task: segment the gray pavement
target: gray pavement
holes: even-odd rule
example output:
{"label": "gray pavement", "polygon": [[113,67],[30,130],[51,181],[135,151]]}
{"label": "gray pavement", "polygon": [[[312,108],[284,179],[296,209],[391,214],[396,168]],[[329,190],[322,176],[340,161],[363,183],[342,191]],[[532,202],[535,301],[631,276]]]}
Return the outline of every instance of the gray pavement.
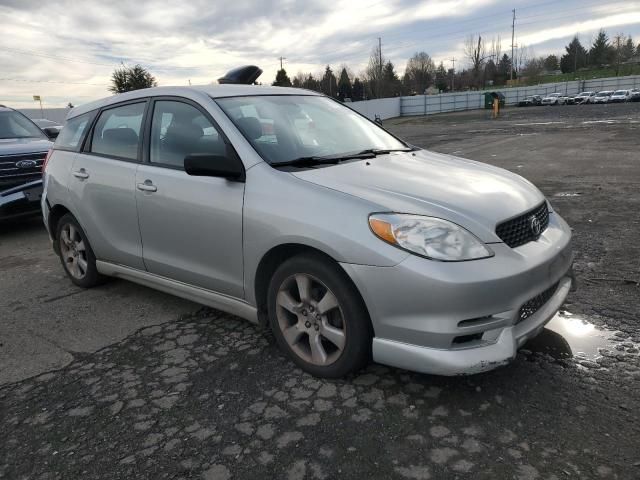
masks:
{"label": "gray pavement", "polygon": [[0,479],[249,478],[344,478],[631,479],[640,477],[640,424],[637,413],[640,402],[640,300],[638,246],[640,194],[640,104],[607,106],[513,109],[494,122],[479,112],[389,121],[384,125],[420,146],[484,161],[516,171],[536,183],[575,229],[576,267],[580,289],[570,296],[567,309],[591,328],[608,327],[613,336],[599,340],[604,348],[596,359],[578,356],[572,335],[584,335],[585,329],[565,330],[562,335],[549,330],[525,347],[511,365],[482,375],[453,378],[429,376],[373,365],[356,375],[337,381],[318,380],[298,370],[279,353],[269,332],[233,317],[123,281],[113,281],[93,290],[79,290],[66,280],[38,220],[0,225],[0,399]]}

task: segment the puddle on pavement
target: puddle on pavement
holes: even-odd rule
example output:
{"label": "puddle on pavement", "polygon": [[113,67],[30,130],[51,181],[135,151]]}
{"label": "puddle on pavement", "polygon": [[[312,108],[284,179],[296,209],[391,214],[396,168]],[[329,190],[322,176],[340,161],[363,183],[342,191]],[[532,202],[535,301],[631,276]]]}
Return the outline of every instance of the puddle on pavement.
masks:
{"label": "puddle on pavement", "polygon": [[555,194],[554,193],[554,197],[577,197],[582,195],[582,193],[580,192],[560,192]]}
{"label": "puddle on pavement", "polygon": [[591,360],[601,356],[601,349],[615,351],[617,346],[621,346],[625,348],[637,349],[639,345],[633,345],[626,335],[617,331],[599,327],[582,317],[564,311],[556,314],[539,335],[525,344],[522,348],[536,352],[547,353],[553,357],[558,359],[574,357]]}

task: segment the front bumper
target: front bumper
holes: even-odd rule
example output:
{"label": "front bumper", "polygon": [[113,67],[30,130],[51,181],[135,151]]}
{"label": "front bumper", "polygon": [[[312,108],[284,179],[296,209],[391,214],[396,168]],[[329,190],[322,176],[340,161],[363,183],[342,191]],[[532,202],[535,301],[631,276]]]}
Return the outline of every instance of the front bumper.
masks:
{"label": "front bumper", "polygon": [[37,214],[40,210],[40,205],[43,189],[41,180],[37,180],[0,192],[0,220],[5,220],[25,216]]}
{"label": "front bumper", "polygon": [[[492,258],[468,262],[434,262],[413,255],[394,267],[377,267],[361,265],[343,264],[364,298],[374,327],[373,359],[381,363],[420,372],[444,375],[470,374],[492,369],[514,358],[519,347],[538,333],[562,305],[572,285],[571,273],[572,255],[570,243],[571,233],[569,227],[556,213],[551,213],[548,227],[538,240],[513,249],[503,244],[491,244],[496,255]],[[523,321],[520,317],[520,308],[544,292],[552,292],[545,303]]]}

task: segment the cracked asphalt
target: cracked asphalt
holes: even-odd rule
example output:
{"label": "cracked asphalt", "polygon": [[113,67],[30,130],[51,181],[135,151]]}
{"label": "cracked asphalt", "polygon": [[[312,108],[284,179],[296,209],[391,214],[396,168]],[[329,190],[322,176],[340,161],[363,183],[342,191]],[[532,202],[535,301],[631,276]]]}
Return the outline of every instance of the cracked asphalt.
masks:
{"label": "cracked asphalt", "polygon": [[[65,279],[38,220],[0,226],[0,433],[0,479],[232,479],[278,478],[293,479],[368,478],[447,479],[631,479],[640,477],[640,388],[638,256],[638,207],[640,203],[638,141],[640,103],[606,106],[513,110],[496,122],[486,120],[481,112],[388,122],[388,128],[419,145],[499,165],[522,174],[540,186],[555,207],[575,229],[576,269],[581,290],[571,295],[566,309],[616,333],[593,360],[575,356],[571,338],[546,330],[522,350],[512,364],[482,375],[450,378],[423,375],[376,365],[342,380],[319,380],[298,370],[279,352],[270,333],[243,320],[120,280],[89,291],[78,290]],[[565,122],[566,132],[554,125],[515,125],[521,123],[546,123],[550,118]],[[592,118],[620,120],[610,124],[582,124]]]}

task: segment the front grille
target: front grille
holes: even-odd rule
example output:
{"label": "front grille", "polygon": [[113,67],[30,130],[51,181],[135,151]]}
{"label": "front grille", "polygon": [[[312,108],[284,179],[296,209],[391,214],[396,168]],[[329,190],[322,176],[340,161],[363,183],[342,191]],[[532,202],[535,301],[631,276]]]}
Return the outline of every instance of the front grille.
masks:
{"label": "front grille", "polygon": [[[11,188],[36,179],[41,175],[42,165],[46,155],[46,151],[41,153],[0,156],[0,190]],[[23,161],[34,162],[34,164],[29,166],[18,166],[18,163]]]}
{"label": "front grille", "polygon": [[525,320],[534,314],[544,305],[550,300],[555,293],[558,287],[559,282],[553,285],[549,288],[531,299],[524,304],[522,306],[519,311],[519,315],[516,323],[519,323]]}
{"label": "front grille", "polygon": [[548,227],[549,219],[549,210],[545,201],[543,204],[517,217],[499,224],[496,228],[496,233],[501,240],[510,247],[515,248],[537,239],[540,236],[535,234],[531,226],[532,217],[535,217],[540,225],[540,235]]}

